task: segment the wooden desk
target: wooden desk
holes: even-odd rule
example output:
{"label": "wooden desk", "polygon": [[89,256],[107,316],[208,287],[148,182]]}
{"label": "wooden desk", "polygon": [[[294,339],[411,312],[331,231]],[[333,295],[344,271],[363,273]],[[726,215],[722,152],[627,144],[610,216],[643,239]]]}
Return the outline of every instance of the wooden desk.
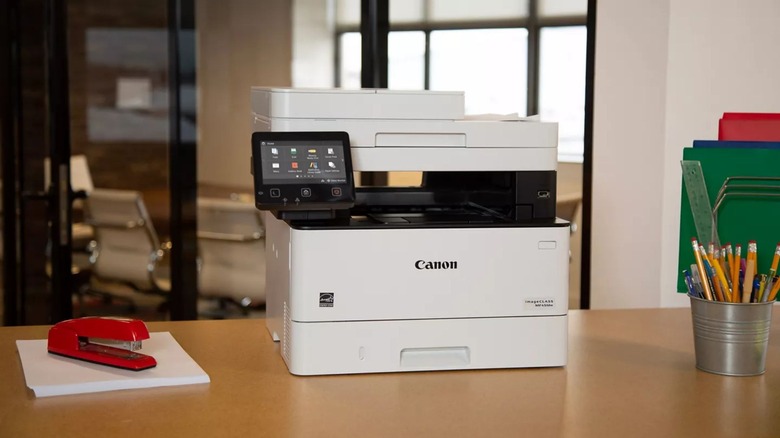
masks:
{"label": "wooden desk", "polygon": [[767,374],[756,377],[724,377],[695,370],[689,309],[573,311],[570,316],[569,366],[563,368],[311,377],[289,375],[261,320],[237,320],[149,323],[152,331],[170,331],[195,360],[211,375],[212,383],[205,385],[127,391],[36,399],[26,387],[13,340],[46,337],[47,327],[0,328],[0,437],[78,436],[187,437],[210,436],[406,436],[651,437],[780,437],[780,308],[775,307],[775,324],[771,332]]}

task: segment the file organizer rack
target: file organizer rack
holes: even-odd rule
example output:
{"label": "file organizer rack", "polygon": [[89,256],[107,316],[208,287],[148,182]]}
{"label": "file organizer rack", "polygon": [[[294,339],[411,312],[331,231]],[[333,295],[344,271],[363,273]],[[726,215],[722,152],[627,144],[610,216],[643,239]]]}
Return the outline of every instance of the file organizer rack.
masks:
{"label": "file organizer rack", "polygon": [[[713,204],[713,228],[717,230],[721,243],[741,243],[744,251],[749,240],[757,240],[759,253],[758,266],[759,272],[767,272],[771,263],[770,255],[780,240],[780,158],[780,149],[684,148],[683,161],[700,161],[708,198]],[[681,272],[695,262],[690,246],[690,238],[696,236],[704,246],[712,236],[699,236],[696,227],[687,190],[682,186],[681,197],[677,292],[688,292]]]}
{"label": "file organizer rack", "polygon": [[[758,198],[765,197],[773,200],[780,201],[780,177],[748,177],[739,176],[726,178],[720,189],[716,198],[712,213],[713,235],[717,236],[718,222],[718,211],[724,205],[727,198],[743,197],[744,198]],[[745,181],[753,184],[729,184],[734,181]],[[778,222],[778,234],[780,234],[780,217],[775,218]],[[772,182],[775,184],[755,184],[758,182]],[[729,189],[738,189],[743,191],[729,191]]]}

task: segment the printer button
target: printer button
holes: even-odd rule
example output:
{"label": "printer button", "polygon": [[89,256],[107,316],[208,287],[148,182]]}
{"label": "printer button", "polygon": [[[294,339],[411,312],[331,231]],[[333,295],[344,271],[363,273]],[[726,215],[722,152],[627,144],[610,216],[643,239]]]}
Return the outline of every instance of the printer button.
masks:
{"label": "printer button", "polygon": [[309,188],[302,188],[301,191],[301,196],[304,197],[310,197],[311,195],[311,189]]}
{"label": "printer button", "polygon": [[333,187],[331,191],[332,192],[332,196],[340,196],[342,195],[342,191],[340,187]]}
{"label": "printer button", "polygon": [[278,198],[281,196],[280,189],[278,188],[271,188],[270,191],[270,196],[273,198]]}

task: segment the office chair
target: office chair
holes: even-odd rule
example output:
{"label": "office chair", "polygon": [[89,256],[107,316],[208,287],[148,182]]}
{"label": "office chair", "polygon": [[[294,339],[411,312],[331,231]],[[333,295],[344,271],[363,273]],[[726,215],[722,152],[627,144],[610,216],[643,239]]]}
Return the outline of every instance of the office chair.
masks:
{"label": "office chair", "polygon": [[199,198],[197,202],[199,263],[198,262],[199,293],[201,297],[216,300],[219,307],[214,310],[201,312],[202,316],[219,318],[223,318],[230,315],[228,306],[236,306],[243,316],[249,315],[249,309],[261,307],[265,304],[265,251],[264,228],[260,213],[253,204],[230,199]]}
{"label": "office chair", "polygon": [[[85,215],[87,223],[93,228],[94,238],[89,247],[92,276],[88,285],[79,291],[79,303],[83,305],[83,295],[96,295],[108,302],[114,300],[127,301],[130,311],[135,311],[135,301],[132,295],[119,295],[116,286],[121,285],[136,293],[156,295],[167,298],[157,310],[163,310],[170,290],[170,279],[159,271],[168,245],[161,245],[147,211],[140,192],[127,190],[94,189],[85,202]],[[111,292],[101,288],[113,286]]]}

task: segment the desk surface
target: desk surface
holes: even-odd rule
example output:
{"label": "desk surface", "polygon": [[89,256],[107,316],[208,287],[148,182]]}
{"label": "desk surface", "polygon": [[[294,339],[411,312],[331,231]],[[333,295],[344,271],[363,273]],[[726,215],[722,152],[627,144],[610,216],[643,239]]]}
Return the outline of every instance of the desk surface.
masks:
{"label": "desk surface", "polygon": [[0,327],[0,437],[51,436],[369,436],[555,436],[578,437],[647,436],[679,437],[705,436],[780,437],[780,307],[775,307],[766,374],[755,377],[725,377],[702,372],[695,369],[690,309],[571,311],[570,316],[569,364],[565,368],[407,373],[345,376],[299,377],[289,375],[275,345],[270,339],[261,320],[237,320],[148,323],[151,331],[169,331],[211,377],[211,384],[35,399],[26,387],[14,340],[45,338],[47,327]]}

